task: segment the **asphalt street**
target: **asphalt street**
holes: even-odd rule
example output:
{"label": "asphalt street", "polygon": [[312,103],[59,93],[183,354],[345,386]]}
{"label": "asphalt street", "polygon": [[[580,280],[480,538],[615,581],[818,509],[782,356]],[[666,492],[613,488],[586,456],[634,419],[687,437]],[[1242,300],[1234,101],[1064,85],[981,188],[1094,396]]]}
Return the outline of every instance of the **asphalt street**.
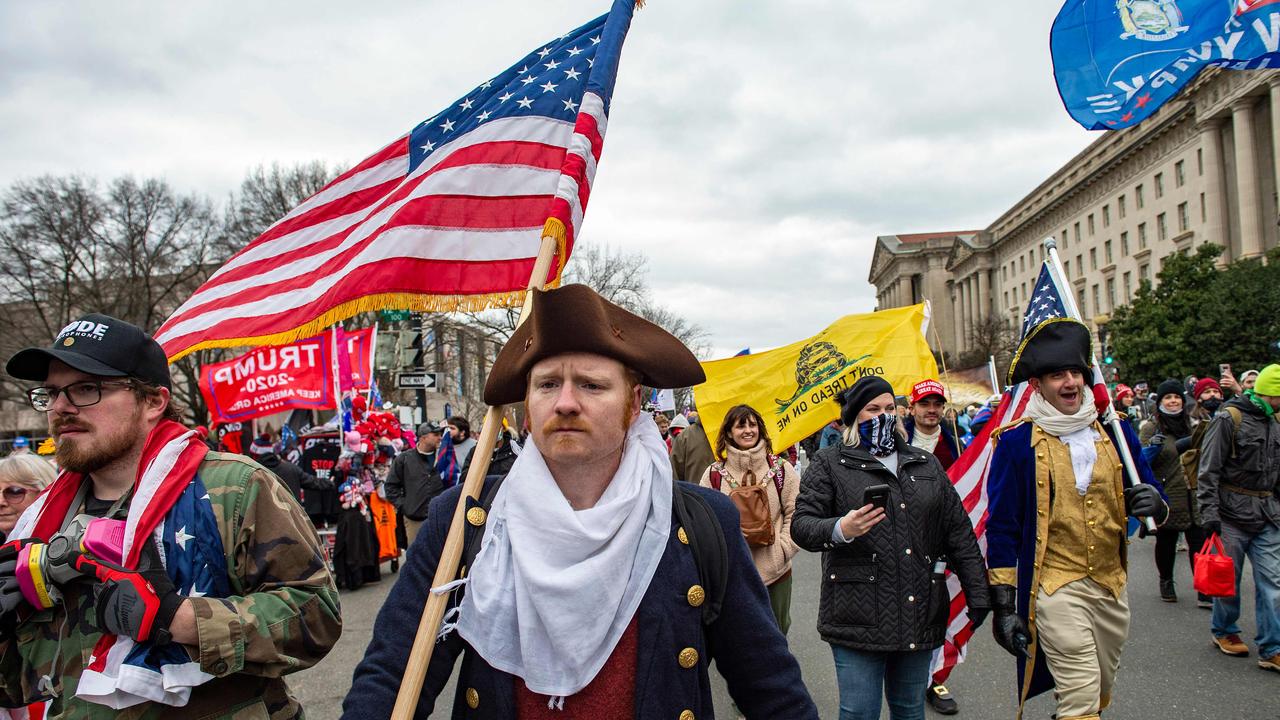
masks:
{"label": "asphalt street", "polygon": [[[1176,570],[1180,603],[1172,604],[1159,601],[1152,540],[1134,540],[1130,548],[1129,598],[1132,616],[1132,629],[1123,656],[1113,708],[1103,715],[1110,720],[1280,720],[1280,674],[1264,671],[1256,666],[1252,581],[1245,581],[1241,628],[1254,653],[1248,658],[1225,657],[1210,645],[1209,611],[1195,607],[1189,567],[1183,552]],[[352,675],[371,634],[374,618],[396,576],[384,574],[382,582],[342,594],[344,627],[341,640],[323,663],[289,677],[290,684],[311,719],[337,718]],[[790,645],[801,664],[805,682],[823,718],[838,718],[838,697],[830,648],[815,633],[820,569],[818,556],[802,552],[794,564],[795,587]],[[1015,710],[1013,660],[993,642],[988,627],[984,626],[971,644],[968,659],[954,671],[948,685],[962,706],[959,717],[977,720],[1014,718]],[[717,717],[733,719],[728,693],[713,670]],[[1047,719],[1054,708],[1047,693],[1029,703],[1026,718]],[[451,683],[432,717],[448,717],[453,690]],[[941,717],[927,710],[927,717]]]}

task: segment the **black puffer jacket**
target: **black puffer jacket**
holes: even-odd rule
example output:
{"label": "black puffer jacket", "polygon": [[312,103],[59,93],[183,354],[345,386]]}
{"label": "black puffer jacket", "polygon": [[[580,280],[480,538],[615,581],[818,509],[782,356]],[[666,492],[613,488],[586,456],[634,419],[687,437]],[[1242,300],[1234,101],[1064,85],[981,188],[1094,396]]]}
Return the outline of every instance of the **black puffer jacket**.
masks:
{"label": "black puffer jacket", "polygon": [[[863,449],[837,444],[820,450],[804,473],[791,528],[792,540],[809,551],[823,551],[823,577],[817,630],[826,642],[872,651],[910,651],[936,648],[944,640],[949,604],[944,578],[933,573],[934,564],[941,558],[960,579],[971,608],[989,608],[985,565],[962,501],[935,457],[901,441],[898,448],[899,470],[897,477]],[[836,522],[848,511],[861,506],[864,489],[881,483],[891,487],[887,517],[865,535],[839,546],[831,539]]]}

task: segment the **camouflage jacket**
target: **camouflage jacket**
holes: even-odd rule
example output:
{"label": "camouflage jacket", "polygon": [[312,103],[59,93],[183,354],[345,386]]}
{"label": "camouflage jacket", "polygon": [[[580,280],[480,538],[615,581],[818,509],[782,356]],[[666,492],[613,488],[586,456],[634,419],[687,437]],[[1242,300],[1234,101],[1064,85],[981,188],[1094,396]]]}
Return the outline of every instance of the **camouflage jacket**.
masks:
{"label": "camouflage jacket", "polygon": [[[233,596],[189,598],[195,612],[199,646],[186,646],[189,655],[216,678],[194,689],[188,704],[180,708],[145,702],[119,711],[75,697],[77,682],[101,634],[96,624],[91,585],[84,583],[64,589],[64,604],[33,613],[18,623],[15,640],[0,643],[0,705],[18,706],[44,697],[50,699],[47,719],[118,718],[129,720],[173,717],[193,720],[218,718],[283,720],[303,717],[302,708],[290,693],[281,676],[318,663],[338,639],[341,629],[338,592],[323,557],[314,527],[286,486],[268,471],[242,455],[210,452],[197,471],[209,494],[221,534]],[[53,670],[53,693],[41,693],[38,683]]]}

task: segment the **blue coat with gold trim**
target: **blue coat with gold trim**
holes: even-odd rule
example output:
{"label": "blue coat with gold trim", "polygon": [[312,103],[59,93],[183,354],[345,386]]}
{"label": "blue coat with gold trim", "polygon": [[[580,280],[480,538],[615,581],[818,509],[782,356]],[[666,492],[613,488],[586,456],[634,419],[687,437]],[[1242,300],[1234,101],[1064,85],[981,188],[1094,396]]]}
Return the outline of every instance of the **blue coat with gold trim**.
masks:
{"label": "blue coat with gold trim", "polygon": [[[1038,507],[1036,458],[1031,444],[1033,423],[1027,421],[1001,432],[997,438],[988,479],[987,562],[993,584],[1011,583],[1016,574],[1018,614],[1034,629],[1034,622],[1029,617],[1033,593],[1039,582],[1035,565],[1037,555]],[[1038,646],[1032,642],[1032,677],[1026,682],[1026,661],[1018,658],[1018,686],[1024,700],[1052,688],[1054,682]],[[1164,497],[1164,490],[1143,458],[1139,438],[1128,423],[1120,423],[1141,480],[1154,486]],[[1114,446],[1116,438],[1110,424],[1103,424],[1105,435]]]}
{"label": "blue coat with gold trim", "polygon": [[[740,530],[737,511],[726,495],[698,486],[696,490],[709,502],[724,532],[728,554],[728,572],[721,615],[716,621],[704,627],[699,608],[689,605],[688,589],[700,581],[691,548],[678,540],[675,517],[665,553],[637,611],[638,635],[635,687],[635,720],[708,719],[714,717],[708,669],[713,659],[738,707],[749,718],[817,720],[817,711],[805,688],[798,664],[777,627],[768,598]],[[377,618],[366,655],[355,670],[352,687],[344,702],[344,720],[384,720],[390,716],[418,624],[461,490],[455,486],[432,501],[428,518],[408,554],[407,561]],[[516,718],[514,677],[491,667],[454,632],[435,646],[415,718],[427,718],[450,676],[458,655],[464,655],[451,718]],[[700,658],[693,669],[683,669],[676,658],[685,647],[695,647]],[[474,690],[475,708],[468,706],[466,690]]]}

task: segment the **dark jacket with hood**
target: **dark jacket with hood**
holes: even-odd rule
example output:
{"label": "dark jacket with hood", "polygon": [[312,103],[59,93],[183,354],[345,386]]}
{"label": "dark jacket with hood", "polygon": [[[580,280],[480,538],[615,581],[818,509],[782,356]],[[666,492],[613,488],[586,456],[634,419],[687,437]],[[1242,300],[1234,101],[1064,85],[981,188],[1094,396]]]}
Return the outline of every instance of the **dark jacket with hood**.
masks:
{"label": "dark jacket with hood", "polygon": [[[840,444],[821,449],[805,471],[791,527],[792,539],[804,549],[823,552],[823,569],[818,624],[819,635],[829,643],[870,651],[912,651],[936,648],[943,642],[949,615],[950,599],[943,574],[933,572],[935,563],[943,559],[960,580],[970,608],[989,608],[985,564],[961,499],[934,455],[899,441],[897,449],[899,464],[896,476],[864,449]],[[867,533],[843,545],[833,541],[834,526],[849,510],[862,506],[864,490],[880,483],[890,487],[886,518]]]}
{"label": "dark jacket with hood", "polygon": [[331,488],[332,484],[307,473],[295,464],[281,458],[275,452],[261,455],[253,455],[254,460],[278,477],[290,490],[296,499],[301,502],[303,489],[320,491]]}
{"label": "dark jacket with hood", "polygon": [[[1248,533],[1261,532],[1267,523],[1280,526],[1280,424],[1245,396],[1239,396],[1224,403],[1223,408],[1212,420],[1203,440],[1200,455],[1197,494],[1202,522],[1227,521]],[[1239,431],[1226,408],[1235,408],[1241,415]]]}

